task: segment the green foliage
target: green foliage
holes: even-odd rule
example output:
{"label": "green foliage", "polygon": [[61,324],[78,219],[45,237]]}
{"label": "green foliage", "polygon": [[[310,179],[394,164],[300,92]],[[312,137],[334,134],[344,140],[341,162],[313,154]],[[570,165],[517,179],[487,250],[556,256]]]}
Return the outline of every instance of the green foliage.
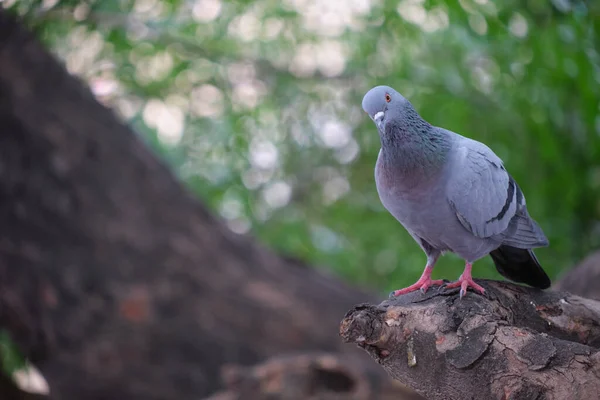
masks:
{"label": "green foliage", "polygon": [[[505,1],[467,0],[452,2],[413,0],[320,0],[194,1],[116,0],[41,2],[13,2],[13,6],[65,62],[70,71],[89,81],[101,100],[112,107],[162,155],[197,194],[237,232],[251,232],[276,249],[333,270],[351,280],[388,291],[411,283],[420,275],[426,259],[411,238],[381,206],[373,182],[373,168],[380,145],[376,130],[360,108],[361,98],[372,85],[389,84],[405,95],[428,121],[484,142],[496,151],[525,192],[531,213],[546,231],[552,246],[536,253],[553,278],[600,243],[600,102],[599,7],[593,2],[554,0]],[[433,275],[455,280],[464,266],[456,257],[444,257]],[[476,277],[498,277],[486,258],[475,270]]]}
{"label": "green foliage", "polygon": [[0,371],[4,372],[10,378],[14,372],[25,367],[26,361],[10,337],[9,333],[5,330],[1,329],[0,332]]}

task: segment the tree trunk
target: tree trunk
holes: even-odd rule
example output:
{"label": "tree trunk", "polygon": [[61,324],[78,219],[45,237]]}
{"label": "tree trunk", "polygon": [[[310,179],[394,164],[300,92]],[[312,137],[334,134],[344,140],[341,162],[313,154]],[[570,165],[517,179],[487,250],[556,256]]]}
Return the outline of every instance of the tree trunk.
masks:
{"label": "tree trunk", "polygon": [[346,342],[354,342],[364,349],[394,378],[412,388],[430,400],[477,399],[531,399],[562,400],[598,398],[600,391],[600,302],[575,296],[564,292],[542,291],[505,282],[481,281],[487,293],[483,296],[470,292],[460,301],[457,290],[434,289],[424,295],[418,292],[385,301],[377,306],[365,304],[354,307],[341,322],[340,333]]}
{"label": "tree trunk", "polygon": [[[277,257],[248,238],[232,234],[184,189],[154,156],[111,112],[99,104],[83,84],[71,76],[24,30],[0,8],[0,230],[0,327],[8,330],[26,356],[40,368],[49,383],[52,397],[63,400],[76,399],[199,399],[219,388],[219,370],[226,363],[249,365],[288,351],[338,351],[337,321],[356,301],[373,301],[377,298],[303,265]],[[9,398],[9,388],[4,380],[0,382],[0,399]],[[389,378],[375,373],[372,378],[383,382]]]}
{"label": "tree trunk", "polygon": [[591,299],[600,300],[600,251],[596,251],[589,255],[575,267],[569,270],[554,286],[555,289],[566,291]]}

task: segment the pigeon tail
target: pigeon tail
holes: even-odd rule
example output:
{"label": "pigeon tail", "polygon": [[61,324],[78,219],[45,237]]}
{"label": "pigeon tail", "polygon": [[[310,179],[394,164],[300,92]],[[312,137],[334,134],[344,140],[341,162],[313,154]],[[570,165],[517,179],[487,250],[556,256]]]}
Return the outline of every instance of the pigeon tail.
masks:
{"label": "pigeon tail", "polygon": [[500,247],[490,253],[490,254],[499,273],[506,278],[516,282],[523,283],[541,289],[548,289],[551,285],[551,280],[542,268],[532,250],[530,249],[522,249],[506,245],[501,245]]}

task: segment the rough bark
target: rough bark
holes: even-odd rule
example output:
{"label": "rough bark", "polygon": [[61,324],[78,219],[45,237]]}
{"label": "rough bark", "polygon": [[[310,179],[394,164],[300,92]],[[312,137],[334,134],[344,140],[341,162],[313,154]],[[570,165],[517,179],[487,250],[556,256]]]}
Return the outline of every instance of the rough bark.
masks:
{"label": "rough bark", "polygon": [[[232,234],[183,188],[136,136],[93,98],[87,87],[73,77],[0,8],[0,220],[0,327],[9,331],[24,354],[40,368],[49,383],[52,396],[60,400],[79,399],[198,399],[219,388],[219,369],[224,363],[251,364],[288,351],[338,351],[341,345],[336,333],[338,320],[353,303],[377,298],[296,262],[282,259],[248,238]],[[9,385],[0,380],[0,399],[8,398]]]}
{"label": "rough bark", "polygon": [[534,399],[557,400],[597,398],[600,391],[600,303],[563,292],[542,291],[505,282],[480,281],[486,290],[486,296],[469,293],[460,301],[456,290],[434,289],[424,295],[418,292],[385,301],[378,305],[363,304],[355,307],[346,315],[340,327],[340,333],[345,342],[354,342],[364,349],[394,378],[410,387],[430,400],[445,399]]}

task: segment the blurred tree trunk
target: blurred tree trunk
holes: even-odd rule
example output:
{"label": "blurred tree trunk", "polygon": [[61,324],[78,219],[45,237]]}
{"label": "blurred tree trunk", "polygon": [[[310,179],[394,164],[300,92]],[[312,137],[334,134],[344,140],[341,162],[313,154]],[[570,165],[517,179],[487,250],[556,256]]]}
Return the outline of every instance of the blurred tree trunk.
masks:
{"label": "blurred tree trunk", "polygon": [[591,299],[600,300],[600,250],[590,254],[575,267],[567,271],[553,287],[562,290],[577,294],[577,295]]}
{"label": "blurred tree trunk", "polygon": [[[84,85],[70,75],[24,30],[0,8],[0,220],[0,327],[9,331],[23,352],[40,368],[49,383],[52,397],[63,400],[76,399],[198,399],[218,389],[220,369],[226,363],[249,365],[284,352],[317,350],[338,351],[341,345],[336,325],[353,303],[377,298],[298,263],[277,257],[248,238],[232,234],[184,189],[152,154],[111,112],[99,104]],[[374,396],[387,378],[377,370],[370,375]],[[0,382],[0,398],[13,398],[5,380]],[[337,389],[351,393],[353,385],[340,385]],[[324,385],[321,390],[337,391]]]}

